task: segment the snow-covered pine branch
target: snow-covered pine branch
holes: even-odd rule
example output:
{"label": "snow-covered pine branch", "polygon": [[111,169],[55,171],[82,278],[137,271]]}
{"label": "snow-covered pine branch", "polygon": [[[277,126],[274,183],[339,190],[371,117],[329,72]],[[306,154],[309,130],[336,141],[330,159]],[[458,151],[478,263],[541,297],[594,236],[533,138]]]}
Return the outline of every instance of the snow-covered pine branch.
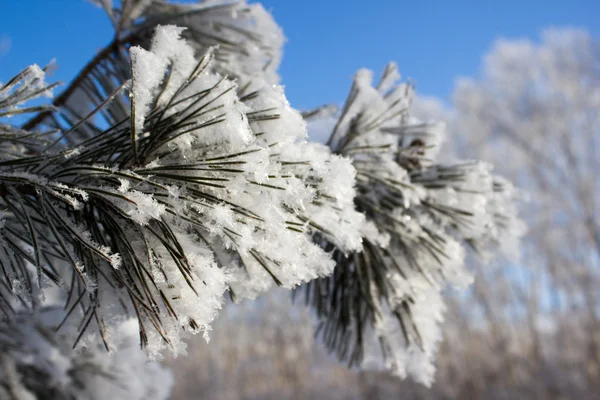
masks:
{"label": "snow-covered pine branch", "polygon": [[[67,130],[70,122],[80,120],[97,107],[125,81],[130,78],[128,49],[132,46],[149,47],[156,26],[169,24],[188,28],[182,33],[199,57],[212,48],[214,59],[209,68],[232,80],[238,80],[241,85],[248,77],[259,76],[270,84],[277,84],[279,80],[277,69],[281,60],[284,37],[281,29],[259,3],[249,5],[246,0],[209,0],[196,3],[175,3],[164,0],[122,0],[113,4],[112,0],[92,1],[104,8],[113,23],[115,30],[115,38],[87,64],[63,92],[53,100],[54,105],[61,107],[62,119],[50,118],[50,113],[40,113],[23,126],[29,128],[44,125]],[[98,114],[112,125],[127,117],[127,103],[118,96]],[[95,133],[86,131],[84,126],[67,140],[72,143]]]}
{"label": "snow-covered pine branch", "polygon": [[[440,327],[445,309],[442,293],[448,284],[463,287],[471,281],[471,275],[465,265],[465,247],[473,248],[481,255],[497,251],[502,242],[512,241],[523,233],[517,218],[510,184],[492,174],[490,165],[477,161],[469,161],[440,164],[435,161],[445,129],[444,124],[419,121],[409,113],[415,91],[410,84],[398,84],[399,75],[395,63],[386,67],[378,86],[371,86],[372,72],[365,70],[358,71],[346,103],[342,109],[327,143],[335,154],[351,157],[357,172],[357,195],[354,200],[358,210],[365,214],[366,222],[362,229],[363,252],[347,254],[334,250],[336,265],[333,275],[308,283],[307,298],[314,306],[320,319],[319,332],[326,345],[342,359],[367,366],[377,359],[375,352],[380,348],[387,367],[402,377],[409,375],[425,384],[431,384],[434,375],[433,357],[441,335]],[[326,249],[336,249],[325,240],[321,243]]]}
{"label": "snow-covered pine branch", "polygon": [[[90,325],[98,329],[106,347],[111,348],[112,331],[128,313],[138,317],[141,341],[152,356],[157,357],[166,346],[178,354],[186,350],[180,335],[185,332],[206,334],[222,303],[223,294],[231,284],[235,296],[252,297],[276,283],[287,288],[330,273],[334,265],[329,255],[311,240],[316,231],[342,248],[355,251],[360,248],[359,228],[362,218],[347,199],[353,196],[354,171],[350,163],[322,147],[306,144],[304,124],[299,114],[290,108],[281,90],[257,81],[240,100],[237,84],[210,71],[213,54],[209,52],[196,62],[192,48],[180,37],[181,29],[174,26],[158,27],[149,51],[136,47],[131,49],[132,80],[130,84],[131,116],[70,148],[65,139],[83,125],[79,122],[48,145],[37,144],[37,153],[0,161],[0,180],[5,208],[2,248],[8,256],[5,268],[13,272],[28,308],[37,308],[36,288],[49,278],[67,290],[65,320],[82,319],[82,334]],[[37,271],[40,283],[29,278],[29,270]],[[92,124],[92,115],[83,122]]]}
{"label": "snow-covered pine branch", "polygon": [[[158,363],[148,362],[146,355],[139,350],[139,342],[137,322],[133,319],[126,320],[115,328],[115,339],[119,349],[117,352],[108,352],[93,335],[87,338],[78,349],[73,350],[72,346],[78,335],[77,326],[72,323],[55,332],[65,312],[59,307],[45,307],[36,314],[23,313],[15,316],[7,323],[0,324],[0,398],[10,400],[29,400],[42,399],[65,400],[102,400],[107,398],[141,400],[167,400],[174,380],[169,371]],[[132,371],[135,371],[135,379],[131,379]]]}

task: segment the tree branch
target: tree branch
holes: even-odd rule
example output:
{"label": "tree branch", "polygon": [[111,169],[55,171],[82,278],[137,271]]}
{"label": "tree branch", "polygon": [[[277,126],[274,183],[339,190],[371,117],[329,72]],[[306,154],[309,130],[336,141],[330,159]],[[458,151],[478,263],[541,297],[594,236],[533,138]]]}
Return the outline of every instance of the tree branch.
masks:
{"label": "tree branch", "polygon": [[[116,37],[89,62],[69,84],[63,92],[53,100],[52,105],[55,107],[60,107],[65,105],[70,97],[81,84],[95,68],[113,52],[126,44],[131,44],[136,37],[138,32],[136,31],[131,33],[123,38]],[[32,118],[22,125],[22,129],[27,130],[32,130],[37,126],[48,116],[52,113],[52,110],[48,110],[37,114],[36,116]]]}

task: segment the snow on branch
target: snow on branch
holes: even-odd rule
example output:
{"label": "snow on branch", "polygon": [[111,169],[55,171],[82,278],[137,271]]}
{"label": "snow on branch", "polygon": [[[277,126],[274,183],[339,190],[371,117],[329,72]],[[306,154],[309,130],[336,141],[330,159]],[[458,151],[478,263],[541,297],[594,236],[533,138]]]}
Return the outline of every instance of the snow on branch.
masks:
{"label": "snow on branch", "polygon": [[[4,399],[32,400],[40,398],[98,400],[104,399],[163,400],[168,398],[173,380],[168,370],[156,363],[149,362],[146,355],[139,349],[136,321],[128,320],[115,327],[114,335],[118,338],[119,352],[108,353],[93,337],[89,338],[83,346],[76,350],[72,350],[72,343],[77,336],[76,326],[64,326],[58,333],[54,331],[60,322],[63,311],[59,308],[44,308],[39,315],[20,314],[6,324],[0,325],[0,347],[2,351],[0,358],[0,397]],[[130,375],[133,370],[136,374],[136,378],[132,380]]]}
{"label": "snow on branch", "polygon": [[[243,89],[210,69],[215,53],[207,53],[197,61],[177,26],[157,27],[150,51],[137,47],[131,48],[131,111],[128,118],[102,131],[89,120],[88,132],[99,132],[77,144],[76,153],[65,142],[65,137],[79,131],[80,123],[57,135],[62,148],[49,147],[40,155],[0,161],[0,183],[6,208],[2,241],[8,267],[22,287],[23,302],[35,310],[40,300],[35,293],[51,281],[66,290],[66,321],[81,320],[80,337],[93,326],[107,349],[113,347],[110,331],[126,314],[137,316],[141,341],[151,356],[157,358],[168,347],[176,354],[185,352],[182,333],[200,333],[206,336],[229,287],[236,298],[253,297],[275,284],[289,288],[331,272],[334,264],[328,253],[311,240],[316,232],[344,249],[358,250],[361,244],[359,229],[362,219],[350,200],[353,196],[354,170],[349,161],[330,154],[327,148],[307,144],[303,118],[289,106],[282,90],[257,79]],[[31,280],[32,271],[37,271],[38,282]]]}
{"label": "snow on branch", "polygon": [[408,375],[425,384],[431,384],[434,372],[433,359],[441,334],[441,324],[445,308],[442,293],[448,284],[463,287],[471,281],[471,275],[465,265],[465,249],[472,248],[482,255],[499,250],[500,242],[513,240],[523,233],[516,218],[510,184],[493,175],[490,165],[477,161],[471,161],[442,164],[435,161],[445,129],[444,124],[419,121],[409,113],[415,92],[410,84],[398,84],[399,75],[395,63],[386,67],[378,86],[372,86],[372,73],[367,70],[358,70],[346,103],[342,109],[327,143],[334,153],[351,158],[357,174],[357,196],[353,199],[357,209],[367,217],[362,229],[363,253],[344,254],[333,244],[318,237],[324,248],[332,250],[336,265],[333,275],[308,283],[307,298],[314,306],[320,319],[319,332],[327,346],[341,358],[355,364],[371,365],[377,358],[374,349],[379,348],[387,368],[403,377]]}

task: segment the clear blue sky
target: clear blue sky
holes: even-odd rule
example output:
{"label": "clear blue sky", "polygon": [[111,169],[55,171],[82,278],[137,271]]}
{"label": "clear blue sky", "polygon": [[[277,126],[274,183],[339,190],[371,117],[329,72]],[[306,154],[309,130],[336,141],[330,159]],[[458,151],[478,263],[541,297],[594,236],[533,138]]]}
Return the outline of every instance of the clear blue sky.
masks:
{"label": "clear blue sky", "polygon": [[[479,72],[481,57],[497,37],[537,37],[541,29],[552,26],[567,26],[587,28],[594,35],[600,35],[600,1],[565,0],[504,0],[500,1],[470,0],[439,1],[397,0],[263,0],[264,7],[271,11],[289,39],[280,71],[288,98],[295,107],[307,108],[326,103],[341,103],[347,94],[354,71],[363,66],[379,72],[390,59],[397,62],[404,77],[415,80],[419,93],[448,99],[456,76],[475,75]],[[56,57],[59,67],[54,79],[68,82],[93,55],[110,40],[112,32],[108,20],[100,9],[83,0],[0,0],[0,81],[5,81],[20,69],[32,63],[44,64]],[[7,51],[8,38],[11,43]]]}

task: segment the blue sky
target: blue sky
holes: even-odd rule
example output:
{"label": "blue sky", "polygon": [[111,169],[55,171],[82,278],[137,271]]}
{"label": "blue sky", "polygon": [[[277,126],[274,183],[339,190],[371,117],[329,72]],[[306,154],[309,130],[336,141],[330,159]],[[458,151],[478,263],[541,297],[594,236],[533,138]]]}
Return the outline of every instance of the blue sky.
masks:
{"label": "blue sky", "polygon": [[[308,108],[327,103],[342,103],[347,93],[354,71],[363,66],[379,72],[389,60],[397,61],[404,78],[415,80],[419,94],[449,98],[456,77],[477,75],[482,57],[497,37],[519,38],[524,37],[536,38],[543,28],[554,26],[583,27],[595,35],[600,34],[600,1],[522,0],[478,0],[430,1],[374,0],[369,2],[356,0],[263,0],[264,7],[272,11],[288,38],[280,73],[289,99],[296,108]],[[68,82],[97,51],[111,40],[111,26],[101,10],[82,0],[0,0],[0,81],[5,81],[22,68],[32,63],[44,64],[56,57],[59,67],[53,78]]]}

